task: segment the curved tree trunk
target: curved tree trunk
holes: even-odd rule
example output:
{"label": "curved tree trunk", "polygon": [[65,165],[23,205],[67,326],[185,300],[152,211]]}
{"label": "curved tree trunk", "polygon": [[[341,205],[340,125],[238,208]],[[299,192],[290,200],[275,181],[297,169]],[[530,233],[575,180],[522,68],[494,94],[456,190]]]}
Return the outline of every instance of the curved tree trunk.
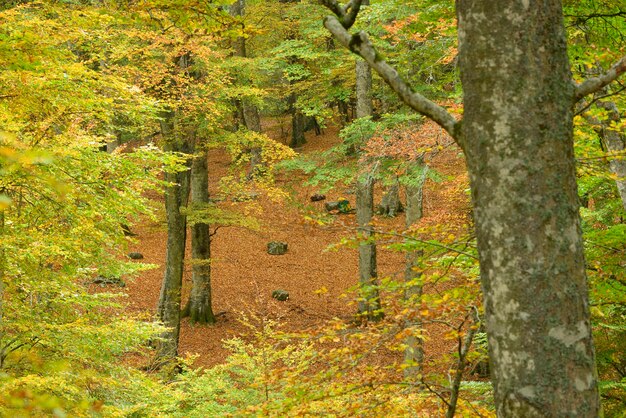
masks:
{"label": "curved tree trunk", "polygon": [[462,145],[466,154],[472,192],[492,375],[497,413],[502,417],[534,417],[557,416],[598,417],[599,401],[592,339],[574,160],[572,130],[574,91],[567,54],[561,2],[557,0],[534,1],[457,0],[459,34],[459,63],[464,93],[464,119],[461,126]]}
{"label": "curved tree trunk", "polygon": [[[173,173],[165,173],[165,181],[172,184],[165,189],[165,202],[168,234],[166,252],[165,271],[159,298],[157,317],[167,328],[157,346],[157,357],[159,363],[163,363],[176,357],[178,353],[178,346],[180,326],[180,316],[181,294],[186,237],[186,218],[181,212],[181,207],[186,207],[189,194],[190,174],[189,170]],[[176,138],[174,131],[174,115],[171,111],[164,119],[161,124],[163,136],[169,141],[165,150],[191,154],[193,148],[192,141]]]}
{"label": "curved tree trunk", "polygon": [[[192,287],[189,299],[181,316],[190,318],[191,322],[204,324],[216,322],[212,309],[211,300],[211,275],[210,254],[211,238],[208,223],[197,223],[192,226]],[[208,179],[208,169],[207,152],[203,151],[193,159],[191,174],[191,204],[192,210],[201,210],[209,206]]]}

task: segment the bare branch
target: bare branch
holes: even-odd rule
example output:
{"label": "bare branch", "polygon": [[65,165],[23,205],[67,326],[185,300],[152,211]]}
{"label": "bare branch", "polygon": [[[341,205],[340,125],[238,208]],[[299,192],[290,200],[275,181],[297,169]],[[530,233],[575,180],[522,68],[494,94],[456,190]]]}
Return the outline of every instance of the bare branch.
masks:
{"label": "bare branch", "polygon": [[350,0],[345,6],[341,6],[341,4],[336,0],[320,0],[321,4],[326,7],[336,15],[341,24],[345,29],[349,29],[353,25],[360,10],[362,0]]}
{"label": "bare branch", "polygon": [[626,72],[626,56],[624,56],[605,73],[597,77],[590,78],[579,84],[576,84],[575,98],[575,102],[577,102],[587,95],[594,93],[598,91],[617,79],[624,73]]}
{"label": "bare branch", "polygon": [[361,6],[362,0],[351,0],[347,5],[345,10],[346,14],[342,20],[342,24],[345,29],[349,29],[354,23],[359,12]]}
{"label": "bare branch", "polygon": [[327,16],[324,20],[324,25],[334,36],[341,44],[363,58],[384,80],[399,96],[403,102],[418,112],[433,120],[449,133],[458,142],[460,142],[460,137],[459,124],[454,117],[443,108],[420,94],[412,91],[408,84],[401,78],[396,69],[383,60],[369,40],[366,34],[362,30],[355,35],[350,34],[338,19],[333,16]]}

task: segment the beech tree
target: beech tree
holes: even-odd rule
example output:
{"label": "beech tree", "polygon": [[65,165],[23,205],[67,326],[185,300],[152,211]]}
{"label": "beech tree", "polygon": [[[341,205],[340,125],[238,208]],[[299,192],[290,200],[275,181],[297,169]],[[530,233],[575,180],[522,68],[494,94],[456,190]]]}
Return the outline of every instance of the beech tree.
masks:
{"label": "beech tree", "polygon": [[600,409],[592,339],[573,150],[573,107],[579,100],[612,82],[626,71],[626,56],[603,74],[578,84],[573,81],[569,65],[561,1],[460,0],[456,1],[459,45],[458,63],[463,87],[464,115],[460,122],[443,108],[414,91],[377,52],[364,32],[349,33],[361,6],[361,0],[353,0],[343,5],[334,0],[321,0],[335,15],[324,18],[324,25],[340,43],[365,59],[409,106],[438,123],[453,137],[465,153],[470,180],[480,264],[486,323],[496,407],[499,416],[598,416]]}
{"label": "beech tree", "polygon": [[[358,312],[371,320],[380,318],[380,300],[377,289],[373,287],[377,281],[377,271],[376,244],[371,242],[364,242],[359,245],[359,282],[364,290],[361,301],[358,306]],[[365,172],[356,180],[356,216],[359,229],[365,239],[369,239],[373,233],[373,229],[371,225],[374,207],[374,180],[371,173]],[[365,61],[361,59],[356,62],[355,68],[356,76],[356,118],[371,117],[372,113],[372,99],[371,95],[372,83],[372,76],[371,69]],[[369,5],[369,0],[363,0],[362,5]]]}

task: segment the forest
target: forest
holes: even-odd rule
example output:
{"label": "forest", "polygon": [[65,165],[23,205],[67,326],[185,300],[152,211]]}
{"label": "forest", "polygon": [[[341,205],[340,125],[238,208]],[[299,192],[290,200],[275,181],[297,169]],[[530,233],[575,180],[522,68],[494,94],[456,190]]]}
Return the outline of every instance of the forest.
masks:
{"label": "forest", "polygon": [[626,417],[626,0],[0,0],[0,417],[601,417]]}

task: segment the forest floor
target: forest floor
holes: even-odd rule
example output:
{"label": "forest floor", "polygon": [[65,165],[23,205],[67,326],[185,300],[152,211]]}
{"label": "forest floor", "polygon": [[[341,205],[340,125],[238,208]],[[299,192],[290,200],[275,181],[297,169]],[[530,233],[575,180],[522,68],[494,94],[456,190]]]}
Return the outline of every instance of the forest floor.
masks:
{"label": "forest floor", "polygon": [[[305,185],[303,175],[290,173],[277,178],[277,184],[292,192],[292,198],[277,203],[262,195],[256,201],[261,228],[257,231],[234,227],[220,228],[212,241],[212,272],[213,310],[219,316],[216,325],[194,326],[184,319],[181,326],[180,353],[198,355],[194,365],[206,367],[222,363],[229,353],[223,346],[223,340],[248,334],[250,330],[238,320],[244,315],[276,319],[285,331],[298,331],[312,328],[333,317],[350,318],[356,311],[356,305],[343,295],[358,282],[357,251],[349,248],[327,251],[328,246],[354,235],[355,214],[337,215],[334,223],[327,225],[318,225],[303,219],[303,208],[324,213],[324,201],[311,203],[309,198],[319,190]],[[455,224],[462,225],[469,215],[465,164],[460,151],[454,144],[446,147],[429,161],[429,166],[437,171],[444,180],[440,182],[426,181],[424,192],[424,216],[419,225]],[[164,269],[166,234],[165,221],[145,221],[132,229],[137,235],[129,250],[143,253],[143,262],[157,264],[158,268],[144,272],[137,278],[128,282],[129,310],[153,315],[156,309]],[[378,271],[380,277],[404,274],[405,255],[379,246]],[[304,154],[317,153],[338,143],[337,129],[328,128],[319,136],[307,134],[307,144],[299,151]],[[221,177],[227,173],[230,159],[222,150],[212,150],[209,155],[210,183],[215,190]],[[427,358],[433,358],[451,350],[451,345],[440,337],[436,328],[431,327],[425,348]],[[404,231],[404,214],[394,218],[376,217],[376,227],[397,231]],[[267,242],[275,240],[288,242],[288,252],[283,256],[268,255]],[[346,187],[327,193],[327,201],[346,196],[354,207],[354,195],[346,193]],[[191,286],[191,266],[187,262],[184,274],[184,302]],[[283,289],[289,292],[289,300],[280,302],[270,296],[275,289]],[[376,200],[380,201],[382,191],[377,189]],[[274,139],[280,139],[280,134],[275,132]],[[188,238],[187,254],[190,254]]]}

